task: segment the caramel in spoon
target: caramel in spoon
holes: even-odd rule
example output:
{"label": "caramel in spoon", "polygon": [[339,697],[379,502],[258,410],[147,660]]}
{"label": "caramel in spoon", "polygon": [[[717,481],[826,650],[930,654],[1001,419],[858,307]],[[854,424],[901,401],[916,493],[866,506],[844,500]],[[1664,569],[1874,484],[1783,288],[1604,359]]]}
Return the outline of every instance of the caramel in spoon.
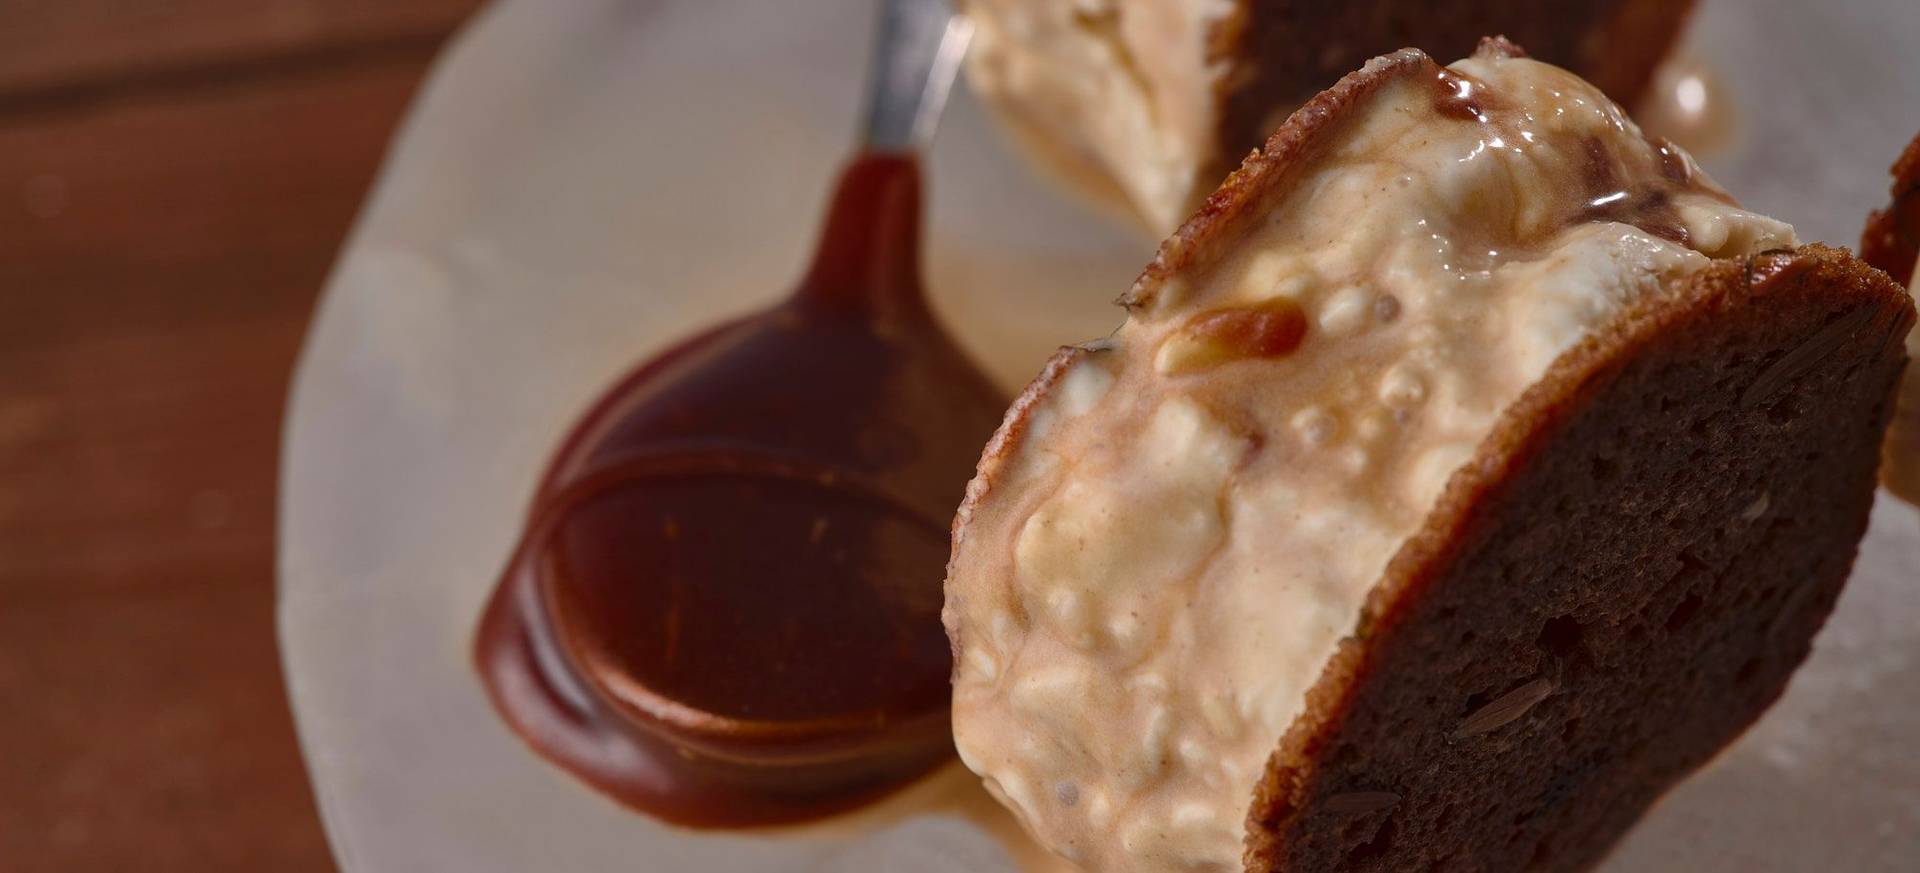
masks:
{"label": "caramel in spoon", "polygon": [[949,755],[949,647],[939,619],[950,515],[1007,401],[942,332],[927,307],[918,278],[919,172],[911,156],[868,153],[845,169],[818,255],[799,291],[782,304],[691,338],[633,372],[591,409],[562,446],[533,502],[526,533],[485,614],[477,645],[479,668],[502,715],[542,754],[622,801],[667,820],[695,826],[737,826],[806,819],[857,804],[929,769]]}

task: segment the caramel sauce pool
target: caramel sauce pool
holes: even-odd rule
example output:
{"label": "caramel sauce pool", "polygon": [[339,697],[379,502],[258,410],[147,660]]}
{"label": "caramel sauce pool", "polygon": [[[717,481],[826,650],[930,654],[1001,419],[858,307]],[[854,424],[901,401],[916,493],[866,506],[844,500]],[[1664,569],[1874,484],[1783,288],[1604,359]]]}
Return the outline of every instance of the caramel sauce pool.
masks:
{"label": "caramel sauce pool", "polygon": [[919,285],[920,170],[908,156],[868,155],[848,165],[814,263],[798,293],[779,305],[696,336],[635,370],[592,407],[561,446],[529,509],[525,533],[485,612],[475,643],[475,661],[494,703],[512,728],[541,754],[620,802],[669,822],[702,828],[755,827],[816,819],[871,802],[950,760],[949,696],[950,650],[940,619],[949,520],[1008,401],[939,329]]}

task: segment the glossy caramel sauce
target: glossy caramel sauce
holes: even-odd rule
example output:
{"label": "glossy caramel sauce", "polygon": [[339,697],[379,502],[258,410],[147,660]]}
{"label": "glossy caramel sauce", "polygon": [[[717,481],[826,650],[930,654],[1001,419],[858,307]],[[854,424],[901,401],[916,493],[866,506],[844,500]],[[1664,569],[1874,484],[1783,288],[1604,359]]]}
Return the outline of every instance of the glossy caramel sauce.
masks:
{"label": "glossy caramel sauce", "polygon": [[950,651],[939,617],[950,517],[1007,401],[944,334],[928,309],[918,279],[919,169],[908,156],[872,155],[854,161],[843,175],[814,265],[797,293],[781,304],[694,337],[636,369],[593,406],[563,443],[534,498],[524,534],[483,617],[474,647],[478,669],[500,713],[539,753],[621,802],[664,820],[694,827],[746,827],[810,820],[868,802],[929,771],[953,754],[948,723]]}
{"label": "glossy caramel sauce", "polygon": [[[1607,144],[1596,138],[1586,139],[1585,188],[1567,194],[1574,199],[1569,205],[1566,226],[1600,222],[1616,222],[1632,225],[1651,235],[1690,246],[1689,233],[1671,201],[1674,194],[1684,191],[1709,193],[1731,202],[1723,193],[1699,184],[1695,169],[1686,152],[1662,136],[1649,133],[1644,136],[1660,155],[1659,176],[1642,179],[1622,178],[1617,157],[1609,152]],[[1485,85],[1469,74],[1442,67],[1436,75],[1433,105],[1440,116],[1490,126],[1502,126],[1498,111],[1512,109],[1501,105]]]}

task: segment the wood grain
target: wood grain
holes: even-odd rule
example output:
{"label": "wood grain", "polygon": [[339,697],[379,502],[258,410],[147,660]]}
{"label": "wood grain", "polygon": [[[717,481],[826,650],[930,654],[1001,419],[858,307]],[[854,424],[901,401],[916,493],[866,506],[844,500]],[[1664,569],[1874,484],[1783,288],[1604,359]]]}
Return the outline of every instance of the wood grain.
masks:
{"label": "wood grain", "polygon": [[0,106],[10,98],[61,96],[72,90],[145,86],[179,75],[204,75],[213,70],[243,75],[248,66],[351,54],[371,44],[436,43],[473,11],[477,0],[76,0],[8,0],[0,5]]}
{"label": "wood grain", "polygon": [[[250,2],[219,0],[145,4],[91,0],[0,3],[0,872],[332,870],[291,729],[273,636],[273,520],[280,424],[287,383],[313,300],[398,120],[441,39],[472,2]],[[273,16],[307,16],[300,32]]]}

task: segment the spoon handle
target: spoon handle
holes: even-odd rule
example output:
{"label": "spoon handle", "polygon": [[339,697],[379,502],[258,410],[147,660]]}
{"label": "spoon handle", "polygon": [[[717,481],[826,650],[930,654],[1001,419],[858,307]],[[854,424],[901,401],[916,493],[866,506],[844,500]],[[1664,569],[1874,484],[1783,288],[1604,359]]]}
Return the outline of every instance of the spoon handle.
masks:
{"label": "spoon handle", "polygon": [[953,13],[948,0],[882,0],[872,59],[863,133],[863,148],[875,152],[918,152],[928,147],[973,29],[970,21]]}

